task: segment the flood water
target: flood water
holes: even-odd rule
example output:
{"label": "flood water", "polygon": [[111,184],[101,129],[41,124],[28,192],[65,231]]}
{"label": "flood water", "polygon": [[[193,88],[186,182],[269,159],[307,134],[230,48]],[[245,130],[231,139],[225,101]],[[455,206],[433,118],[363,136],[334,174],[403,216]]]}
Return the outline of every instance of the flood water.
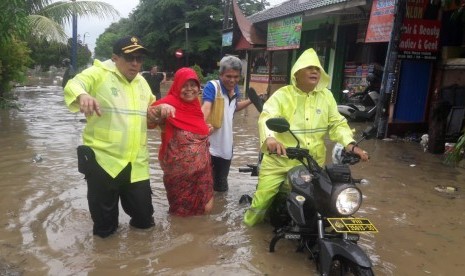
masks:
{"label": "flood water", "polygon": [[[77,171],[76,147],[81,143],[81,132],[84,126],[83,115],[69,113],[64,104],[61,86],[17,88],[15,93],[22,105],[22,110],[0,110],[0,275],[317,275],[315,267],[306,254],[295,252],[295,244],[285,240],[279,242],[274,253],[268,252],[268,246],[273,235],[271,226],[265,225],[248,228],[241,223],[246,206],[238,203],[241,194],[253,194],[257,178],[238,172],[238,168],[256,161],[258,144],[256,121],[259,113],[251,106],[235,116],[235,153],[230,174],[230,191],[224,194],[215,194],[215,205],[213,213],[206,216],[179,218],[170,216],[157,156],[160,139],[158,130],[149,130],[150,164],[156,227],[145,232],[128,227],[129,217],[120,209],[120,227],[116,233],[105,240],[92,235],[92,224],[87,205],[85,180]],[[370,218],[379,230],[378,234],[363,234],[360,243],[371,258],[376,275],[461,275],[465,269],[462,249],[465,245],[465,203],[464,199],[465,173],[463,168],[453,168],[442,165],[440,157],[424,152],[416,142],[371,140],[361,144],[371,155],[371,161],[353,166],[353,176],[367,179],[370,183],[361,187],[365,202],[357,215]],[[459,190],[455,193],[440,193],[434,189],[437,185],[456,186]],[[365,124],[350,124],[360,133]]]}

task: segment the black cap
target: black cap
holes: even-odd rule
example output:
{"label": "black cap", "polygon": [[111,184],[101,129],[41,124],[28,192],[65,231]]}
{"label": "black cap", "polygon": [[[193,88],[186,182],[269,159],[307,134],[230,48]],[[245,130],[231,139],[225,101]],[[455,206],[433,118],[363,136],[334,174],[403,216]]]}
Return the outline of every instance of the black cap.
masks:
{"label": "black cap", "polygon": [[123,54],[134,53],[132,52],[139,51],[145,53],[143,54],[148,54],[148,50],[143,46],[141,41],[138,37],[134,36],[129,36],[118,39],[113,45],[113,53],[118,55]]}

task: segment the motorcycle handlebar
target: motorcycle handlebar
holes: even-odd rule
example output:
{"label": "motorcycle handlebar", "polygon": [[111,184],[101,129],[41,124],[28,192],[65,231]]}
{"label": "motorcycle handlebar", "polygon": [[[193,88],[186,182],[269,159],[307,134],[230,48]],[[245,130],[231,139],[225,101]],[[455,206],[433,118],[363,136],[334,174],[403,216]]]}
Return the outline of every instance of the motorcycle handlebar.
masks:
{"label": "motorcycle handlebar", "polygon": [[243,173],[247,173],[252,172],[252,168],[239,168],[239,172]]}
{"label": "motorcycle handlebar", "polygon": [[353,165],[361,161],[360,157],[358,155],[352,152],[344,151],[342,154],[342,164],[348,164]]}

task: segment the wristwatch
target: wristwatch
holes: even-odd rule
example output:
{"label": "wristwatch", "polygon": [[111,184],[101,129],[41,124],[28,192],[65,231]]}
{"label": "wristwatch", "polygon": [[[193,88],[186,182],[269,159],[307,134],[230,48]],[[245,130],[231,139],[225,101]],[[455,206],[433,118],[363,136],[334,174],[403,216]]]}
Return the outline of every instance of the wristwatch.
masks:
{"label": "wristwatch", "polygon": [[357,147],[357,145],[355,141],[350,142],[348,145],[353,145],[352,150],[351,148],[351,152],[354,152],[355,147]]}

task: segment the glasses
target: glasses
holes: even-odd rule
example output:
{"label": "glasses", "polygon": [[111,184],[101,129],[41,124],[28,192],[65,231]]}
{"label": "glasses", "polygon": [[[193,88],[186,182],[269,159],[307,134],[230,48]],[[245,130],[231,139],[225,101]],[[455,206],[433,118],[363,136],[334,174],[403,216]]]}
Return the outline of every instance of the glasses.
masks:
{"label": "glasses", "polygon": [[122,56],[125,61],[129,63],[136,61],[138,63],[142,63],[144,60],[144,56],[138,55],[133,55],[123,54]]}

